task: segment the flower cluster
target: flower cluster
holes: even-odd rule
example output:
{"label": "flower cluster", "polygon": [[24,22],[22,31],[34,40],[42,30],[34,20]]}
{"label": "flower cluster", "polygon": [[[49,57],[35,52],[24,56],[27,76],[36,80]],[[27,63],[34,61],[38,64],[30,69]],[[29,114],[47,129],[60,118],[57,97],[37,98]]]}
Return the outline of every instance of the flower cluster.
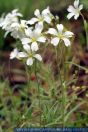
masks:
{"label": "flower cluster", "polygon": [[[54,45],[55,46],[57,46],[59,43],[64,42],[65,45],[68,46],[71,44],[70,41],[70,37],[74,36],[73,35],[73,33],[69,31],[66,30],[62,24],[59,24],[57,23],[55,28],[51,27],[52,23],[51,25],[53,19],[55,19],[57,18],[53,16],[49,9],[49,7],[48,7],[45,9],[40,13],[39,9],[36,9],[34,13],[35,17],[32,18],[32,19],[25,21],[27,20],[22,20],[18,18],[23,16],[22,15],[22,14],[18,12],[17,8],[10,13],[8,13],[5,17],[5,15],[1,17],[0,22],[0,27],[6,31],[5,37],[8,33],[12,34],[10,35],[16,39],[20,40],[21,44],[23,48],[24,49],[20,49],[22,50],[16,48],[12,51],[10,55],[10,59],[12,59],[16,58],[21,60],[24,59],[27,65],[32,65],[35,59],[39,60],[37,61],[42,61],[42,57],[41,56],[38,52],[40,46],[43,42],[45,45],[46,41],[49,42]],[[47,28],[43,27],[45,26],[49,27]],[[51,37],[48,37],[49,36]],[[49,38],[49,41],[48,40]]]}
{"label": "flower cluster", "polygon": [[8,13],[4,18],[4,16],[3,14],[0,20],[0,27],[2,27],[2,29],[6,30],[6,36],[9,32],[13,32],[14,30],[15,29],[11,27],[13,23],[18,23],[18,17],[22,17],[22,14],[17,11],[19,10],[16,9],[14,10],[10,13]]}

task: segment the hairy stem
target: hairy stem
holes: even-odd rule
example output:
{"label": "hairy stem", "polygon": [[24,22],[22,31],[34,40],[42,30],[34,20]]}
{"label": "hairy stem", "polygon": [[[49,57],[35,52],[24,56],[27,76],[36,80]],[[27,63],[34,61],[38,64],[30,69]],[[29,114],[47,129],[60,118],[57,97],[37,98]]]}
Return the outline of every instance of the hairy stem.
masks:
{"label": "hairy stem", "polygon": [[39,96],[38,94],[39,99],[39,103],[40,113],[40,127],[41,125],[41,105],[40,92],[39,81],[38,82],[37,70],[36,59],[35,61],[35,69],[34,67],[35,71],[35,73],[37,84],[38,92]]}
{"label": "hairy stem", "polygon": [[[65,87],[64,87],[62,78],[60,66],[58,64],[58,52],[59,52],[57,47],[56,51],[56,55],[57,65],[59,72],[59,77],[61,85],[62,99],[62,123],[64,128],[65,126],[65,120],[64,122],[65,114]],[[61,52],[61,54],[62,54],[62,53]]]}
{"label": "hairy stem", "polygon": [[81,15],[83,20],[84,26],[86,37],[87,51],[88,49],[88,34],[87,27],[87,23],[82,13]]}

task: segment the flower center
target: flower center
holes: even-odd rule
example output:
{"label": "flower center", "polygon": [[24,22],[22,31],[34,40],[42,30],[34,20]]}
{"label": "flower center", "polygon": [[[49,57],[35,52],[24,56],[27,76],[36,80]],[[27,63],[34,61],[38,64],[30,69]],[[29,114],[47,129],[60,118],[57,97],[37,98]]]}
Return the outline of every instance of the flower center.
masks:
{"label": "flower center", "polygon": [[75,11],[75,13],[80,13],[80,11],[78,7]]}
{"label": "flower center", "polygon": [[30,57],[28,58],[33,58],[33,54],[31,53],[30,52],[28,56]]}
{"label": "flower center", "polygon": [[22,25],[19,27],[19,31],[24,31],[24,27]]}
{"label": "flower center", "polygon": [[63,38],[63,34],[58,34],[58,38],[62,39]]}
{"label": "flower center", "polygon": [[36,40],[37,39],[33,37],[32,40],[32,42],[35,42]]}
{"label": "flower center", "polygon": [[44,20],[43,16],[42,18],[41,16],[39,19],[40,22]]}

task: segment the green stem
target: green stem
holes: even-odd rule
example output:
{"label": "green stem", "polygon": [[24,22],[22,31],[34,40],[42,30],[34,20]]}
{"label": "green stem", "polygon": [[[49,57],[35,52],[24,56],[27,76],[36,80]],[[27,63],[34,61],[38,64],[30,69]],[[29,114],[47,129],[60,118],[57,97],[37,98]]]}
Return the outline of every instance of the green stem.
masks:
{"label": "green stem", "polygon": [[25,66],[27,78],[28,89],[30,87],[30,83],[31,79],[30,81],[31,76],[30,78],[31,74],[31,68],[30,71],[26,65]]}
{"label": "green stem", "polygon": [[29,70],[26,64],[25,67],[27,78],[27,84],[26,95],[27,95],[26,100],[26,104],[28,102],[27,98],[29,97],[29,88],[31,87],[30,83],[31,79],[30,81],[31,71],[30,73],[31,69]]}
{"label": "green stem", "polygon": [[[62,121],[63,121],[63,127],[65,127],[65,120],[64,120],[65,119],[65,87],[63,86],[63,82],[62,79],[61,79],[61,88],[62,88]],[[61,75],[60,75],[61,76]],[[61,77],[60,78],[61,78]]]}
{"label": "green stem", "polygon": [[65,91],[62,78],[60,67],[58,65],[58,47],[56,50],[56,54],[57,66],[59,70],[59,76],[61,84],[62,96],[62,117],[63,127],[65,127],[65,120],[64,122],[65,114]]}
{"label": "green stem", "polygon": [[[37,76],[37,66],[36,66],[36,60],[35,60],[35,68],[34,69],[35,69],[35,76],[36,76],[37,86],[38,87],[38,94],[39,94],[38,98],[39,97],[39,108],[40,108],[40,110],[41,110],[40,87],[39,86],[38,76]],[[41,113],[40,113],[40,127],[41,127]],[[40,112],[41,112],[41,111]]]}
{"label": "green stem", "polygon": [[88,34],[87,27],[87,23],[82,13],[81,15],[83,20],[85,32],[86,34],[86,39],[87,49],[88,51]]}

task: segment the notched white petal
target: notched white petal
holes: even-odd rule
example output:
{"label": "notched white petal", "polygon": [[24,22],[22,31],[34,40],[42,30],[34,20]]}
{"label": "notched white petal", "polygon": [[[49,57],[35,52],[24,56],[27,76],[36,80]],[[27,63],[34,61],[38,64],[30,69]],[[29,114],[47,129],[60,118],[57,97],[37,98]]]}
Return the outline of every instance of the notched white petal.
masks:
{"label": "notched white petal", "polygon": [[22,46],[24,47],[23,48],[27,51],[30,52],[30,48],[31,50],[30,45],[26,44]]}
{"label": "notched white petal", "polygon": [[59,43],[60,39],[57,37],[56,37],[51,40],[51,44],[54,44],[52,45],[57,46]]}
{"label": "notched white petal", "polygon": [[34,18],[30,19],[28,22],[27,20],[27,24],[30,24],[31,25],[37,22],[39,20],[37,18]]}
{"label": "notched white petal", "polygon": [[69,46],[70,44],[70,40],[66,38],[63,38],[63,40],[66,46]]}
{"label": "notched white petal", "polygon": [[37,54],[34,55],[34,56],[37,60],[42,61],[42,59],[41,55]]}
{"label": "notched white petal", "polygon": [[74,34],[72,32],[68,31],[67,30],[64,34],[65,37],[72,37]]}
{"label": "notched white petal", "polygon": [[63,29],[64,28],[62,24],[57,24],[57,28],[60,33],[62,33]]}
{"label": "notched white petal", "polygon": [[79,16],[79,13],[76,13],[74,16],[74,18],[76,21]]}
{"label": "notched white petal", "polygon": [[39,9],[36,9],[34,13],[35,16],[40,17],[40,13]]}
{"label": "notched white petal", "polygon": [[43,29],[43,22],[42,24],[38,22],[35,26],[35,32],[39,34],[41,34],[41,33]]}
{"label": "notched white petal", "polygon": [[51,22],[51,17],[48,15],[46,15],[44,19],[44,21],[48,23],[49,25]]}
{"label": "notched white petal", "polygon": [[38,42],[45,43],[46,42],[46,38],[42,36],[40,36],[37,40]]}
{"label": "notched white petal", "polygon": [[56,29],[52,28],[48,28],[50,29],[46,32],[52,35],[57,35],[58,34]]}
{"label": "notched white petal", "polygon": [[67,11],[71,13],[75,12],[75,8],[71,5],[70,5],[67,10]]}
{"label": "notched white petal", "polygon": [[31,45],[31,46],[32,51],[36,51],[40,48],[38,48],[38,44],[35,42],[34,41]]}
{"label": "notched white petal", "polygon": [[74,7],[77,8],[78,8],[79,2],[79,0],[75,0],[74,3]]}
{"label": "notched white petal", "polygon": [[82,4],[79,6],[79,10],[82,10],[83,9],[83,5]]}
{"label": "notched white petal", "polygon": [[50,14],[50,11],[48,6],[47,8],[42,11],[42,14],[45,15]]}
{"label": "notched white petal", "polygon": [[22,40],[21,38],[22,44],[26,44],[31,43],[31,39],[27,38],[23,38]]}
{"label": "notched white petal", "polygon": [[26,62],[26,64],[31,66],[32,64],[33,66],[33,58],[28,58]]}
{"label": "notched white petal", "polygon": [[18,58],[23,58],[27,57],[27,54],[24,52],[19,52],[18,54]]}
{"label": "notched white petal", "polygon": [[74,15],[73,13],[69,13],[67,16],[68,19],[72,18]]}

